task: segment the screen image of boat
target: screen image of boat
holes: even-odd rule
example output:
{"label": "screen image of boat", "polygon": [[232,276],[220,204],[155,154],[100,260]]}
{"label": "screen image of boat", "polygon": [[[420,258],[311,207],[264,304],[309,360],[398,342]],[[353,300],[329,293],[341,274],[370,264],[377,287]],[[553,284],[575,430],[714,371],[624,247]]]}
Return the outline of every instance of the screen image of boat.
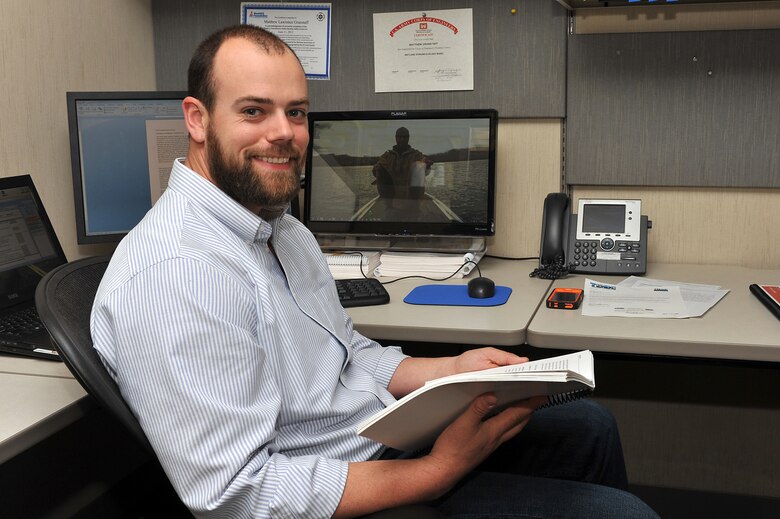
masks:
{"label": "screen image of boat", "polygon": [[425,226],[451,225],[455,228],[474,226],[489,227],[493,214],[494,151],[491,147],[494,136],[490,118],[431,118],[396,120],[384,119],[362,120],[358,119],[317,121],[313,122],[311,150],[308,157],[306,187],[307,222],[315,226],[342,223],[342,228],[358,232],[362,229],[372,229],[362,224],[381,224],[377,229],[391,233],[396,227],[402,235],[406,224],[410,224],[411,232],[425,232]]}

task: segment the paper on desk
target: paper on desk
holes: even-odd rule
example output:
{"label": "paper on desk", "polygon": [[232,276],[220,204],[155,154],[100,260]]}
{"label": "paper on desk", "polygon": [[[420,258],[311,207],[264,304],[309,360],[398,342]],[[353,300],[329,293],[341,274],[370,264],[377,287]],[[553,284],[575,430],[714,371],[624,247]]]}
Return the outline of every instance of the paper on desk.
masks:
{"label": "paper on desk", "polygon": [[688,317],[700,317],[711,308],[730,291],[715,285],[710,285],[687,283],[630,276],[618,284],[619,286],[634,287],[656,287],[679,286],[681,295],[688,312]]}
{"label": "paper on desk", "polygon": [[582,308],[582,316],[611,316],[657,318],[685,318],[689,316],[678,286],[662,287],[649,286],[645,287],[628,287],[586,279],[584,286],[584,300]]}

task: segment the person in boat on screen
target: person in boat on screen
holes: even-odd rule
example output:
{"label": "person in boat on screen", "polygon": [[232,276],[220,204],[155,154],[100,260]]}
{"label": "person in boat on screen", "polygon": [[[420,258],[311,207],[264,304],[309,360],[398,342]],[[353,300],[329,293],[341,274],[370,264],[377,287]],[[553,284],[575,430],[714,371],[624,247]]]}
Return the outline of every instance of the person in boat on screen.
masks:
{"label": "person in boat on screen", "polygon": [[406,127],[399,127],[395,134],[396,145],[382,154],[373,168],[373,173],[379,196],[387,201],[389,207],[393,207],[393,200],[418,199],[423,197],[425,189],[425,177],[430,173],[430,169],[433,162],[425,154],[409,145],[410,133]]}

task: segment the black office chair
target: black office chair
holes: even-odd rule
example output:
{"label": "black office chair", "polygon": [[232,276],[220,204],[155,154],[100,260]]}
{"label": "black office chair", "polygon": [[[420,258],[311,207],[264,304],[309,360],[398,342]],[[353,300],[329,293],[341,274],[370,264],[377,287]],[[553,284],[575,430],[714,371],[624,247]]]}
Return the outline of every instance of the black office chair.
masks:
{"label": "black office chair", "polygon": [[[123,399],[118,387],[105,368],[93,346],[90,330],[90,311],[100,282],[111,257],[101,256],[81,259],[63,265],[49,272],[40,282],[36,291],[35,301],[38,312],[53,340],[62,360],[77,380],[92,397],[124,426],[138,442],[150,452],[156,462],[152,448],[136,418]],[[443,517],[439,512],[429,506],[415,505],[370,514],[366,519],[434,519]],[[182,516],[189,515],[182,503],[177,511]]]}
{"label": "black office chair", "polygon": [[92,344],[90,329],[90,313],[95,295],[109,261],[110,256],[84,258],[61,266],[48,273],[39,283],[35,297],[36,307],[42,321],[53,340],[62,360],[85,390],[105,409],[123,425],[139,443],[151,452],[151,447],[137,420],[123,399],[117,386],[105,368]]}

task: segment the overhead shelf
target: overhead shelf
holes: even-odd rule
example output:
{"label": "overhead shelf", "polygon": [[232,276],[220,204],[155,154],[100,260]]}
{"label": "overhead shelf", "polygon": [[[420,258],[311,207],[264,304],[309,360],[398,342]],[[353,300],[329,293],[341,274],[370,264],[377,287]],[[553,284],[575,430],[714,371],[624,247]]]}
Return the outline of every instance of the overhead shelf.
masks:
{"label": "overhead shelf", "polygon": [[688,5],[696,5],[726,3],[732,4],[764,2],[773,0],[555,0],[560,4],[570,10],[589,8],[622,7],[634,7]]}

